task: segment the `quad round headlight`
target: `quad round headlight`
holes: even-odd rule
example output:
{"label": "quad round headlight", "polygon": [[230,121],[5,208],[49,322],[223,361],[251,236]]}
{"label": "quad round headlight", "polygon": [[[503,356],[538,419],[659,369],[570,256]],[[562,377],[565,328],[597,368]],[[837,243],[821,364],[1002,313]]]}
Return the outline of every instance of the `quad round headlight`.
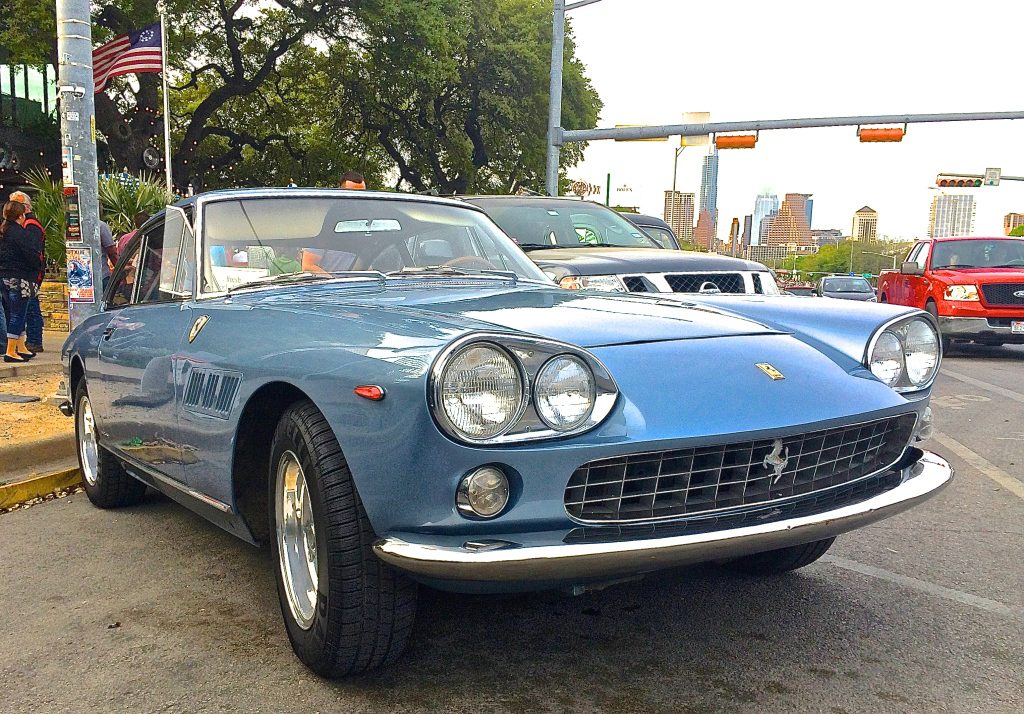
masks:
{"label": "quad round headlight", "polygon": [[877,378],[890,387],[895,387],[902,377],[904,365],[903,360],[903,346],[896,334],[887,330],[880,334],[874,345],[868,358],[868,365],[871,371]]}
{"label": "quad round headlight", "polygon": [[534,402],[538,415],[545,424],[556,431],[569,431],[576,428],[588,418],[593,410],[596,396],[595,381],[591,369],[579,358],[569,355],[559,355],[549,360],[537,374],[534,385]]}
{"label": "quad round headlight", "polygon": [[934,375],[939,361],[940,351],[938,338],[935,331],[929,323],[922,319],[916,319],[902,326],[904,347],[906,375],[909,382],[915,386],[921,386],[930,381]]}
{"label": "quad round headlight", "polygon": [[446,366],[441,377],[439,400],[445,416],[454,430],[464,437],[477,440],[488,439],[499,435],[515,422],[523,408],[524,396],[523,382],[517,364],[505,350],[487,343],[475,343],[455,355]]}

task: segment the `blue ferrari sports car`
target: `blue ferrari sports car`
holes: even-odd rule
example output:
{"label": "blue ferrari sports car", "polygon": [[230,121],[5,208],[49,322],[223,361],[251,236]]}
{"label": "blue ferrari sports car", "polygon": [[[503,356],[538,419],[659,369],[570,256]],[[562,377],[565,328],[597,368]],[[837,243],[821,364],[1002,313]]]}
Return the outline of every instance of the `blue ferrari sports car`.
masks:
{"label": "blue ferrari sports car", "polygon": [[69,397],[61,409],[73,418],[87,497],[101,509],[131,505],[153,487],[243,539],[271,548],[286,631],[299,658],[318,674],[334,677],[378,667],[397,659],[411,634],[419,586],[480,593],[560,588],[575,592],[685,564],[709,561],[750,573],[775,574],[800,568],[822,556],[838,535],[898,513],[931,497],[953,478],[947,462],[915,446],[930,430],[929,393],[941,359],[935,320],[920,310],[884,304],[821,303],[761,295],[647,296],[560,289],[479,209],[460,200],[343,190],[266,189],[213,192],[180,201],[149,221],[129,243],[107,286],[102,311],[73,330],[62,351]]}

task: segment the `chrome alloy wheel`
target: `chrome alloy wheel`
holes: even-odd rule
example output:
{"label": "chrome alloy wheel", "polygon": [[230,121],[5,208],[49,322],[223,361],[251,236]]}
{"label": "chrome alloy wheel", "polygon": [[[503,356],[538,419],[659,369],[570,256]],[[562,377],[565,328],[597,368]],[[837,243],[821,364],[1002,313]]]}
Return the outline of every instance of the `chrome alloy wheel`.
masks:
{"label": "chrome alloy wheel", "polygon": [[277,541],[280,563],[288,604],[295,622],[305,631],[313,625],[318,595],[318,567],[316,537],[311,502],[303,470],[294,452],[286,451],[281,457],[277,470],[275,498]]}
{"label": "chrome alloy wheel", "polygon": [[78,447],[84,479],[89,486],[96,486],[98,479],[98,443],[96,433],[96,427],[89,397],[83,394],[76,410],[78,422]]}

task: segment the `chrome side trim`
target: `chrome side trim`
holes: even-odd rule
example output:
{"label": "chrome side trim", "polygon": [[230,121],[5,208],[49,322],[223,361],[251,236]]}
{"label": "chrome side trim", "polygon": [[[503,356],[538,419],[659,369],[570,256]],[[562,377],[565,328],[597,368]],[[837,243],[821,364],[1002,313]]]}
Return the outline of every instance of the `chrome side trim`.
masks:
{"label": "chrome side trim", "polygon": [[117,457],[123,462],[127,470],[144,482],[151,480],[156,481],[163,485],[174,489],[204,504],[212,507],[224,513],[233,513],[229,505],[191,488],[186,485],[143,465],[131,458],[117,452]]}
{"label": "chrome side trim", "polygon": [[512,543],[508,546],[482,550],[458,546],[441,546],[392,537],[380,540],[373,545],[376,555],[391,566],[418,576],[443,580],[489,582],[563,582],[651,572],[664,568],[735,557],[830,538],[900,513],[926,500],[948,485],[954,474],[948,461],[925,451],[920,460],[903,469],[901,485],[865,501],[818,514],[765,524],[698,534],[607,543],[556,543],[548,545],[523,545]]}

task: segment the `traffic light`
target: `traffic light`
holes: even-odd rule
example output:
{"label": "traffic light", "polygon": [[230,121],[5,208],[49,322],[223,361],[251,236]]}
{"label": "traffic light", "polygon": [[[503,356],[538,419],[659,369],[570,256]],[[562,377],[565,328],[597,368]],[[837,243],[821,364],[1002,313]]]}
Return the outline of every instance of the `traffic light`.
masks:
{"label": "traffic light", "polygon": [[941,188],[978,188],[983,186],[982,176],[969,176],[945,174],[939,174],[936,178],[936,185]]}
{"label": "traffic light", "polygon": [[858,136],[861,143],[876,143],[901,142],[906,133],[906,128],[892,127],[864,127],[858,129]]}
{"label": "traffic light", "polygon": [[717,149],[741,149],[754,148],[757,142],[757,135],[745,135],[728,134],[724,135],[715,135],[715,144]]}

